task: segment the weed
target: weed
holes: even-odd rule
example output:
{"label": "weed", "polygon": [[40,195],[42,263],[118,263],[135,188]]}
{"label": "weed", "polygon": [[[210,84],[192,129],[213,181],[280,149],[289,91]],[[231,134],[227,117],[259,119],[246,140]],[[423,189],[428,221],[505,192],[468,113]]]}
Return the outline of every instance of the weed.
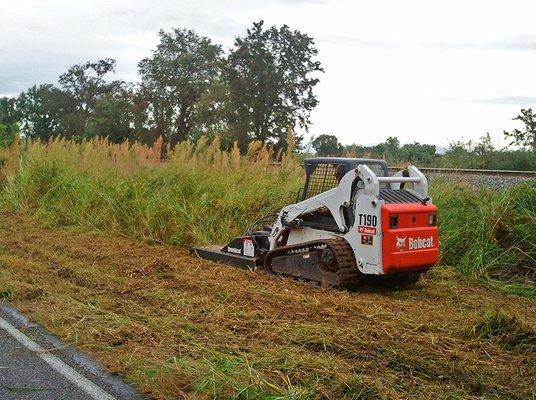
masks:
{"label": "weed", "polygon": [[13,297],[13,290],[10,289],[0,290],[0,300],[8,300]]}
{"label": "weed", "polygon": [[375,388],[371,385],[363,382],[361,376],[354,376],[344,382],[343,392],[344,394],[344,399],[353,400],[374,400],[379,399],[382,397]]}
{"label": "weed", "polygon": [[59,140],[46,145],[32,144],[22,158],[20,169],[4,186],[3,200],[14,209],[23,209],[33,213],[50,225],[83,226],[90,229],[111,230],[148,241],[178,244],[205,244],[224,241],[242,232],[251,221],[277,210],[294,197],[299,185],[300,176],[298,164],[289,159],[278,169],[271,166],[273,154],[267,147],[261,147],[248,156],[241,156],[235,151],[227,153],[219,150],[216,142],[210,145],[182,143],[169,153],[170,160],[164,163],[155,158],[152,149],[139,145],[114,145],[104,141],[76,143]]}
{"label": "weed", "polygon": [[536,182],[530,182],[498,192],[487,189],[475,189],[452,181],[438,179],[433,182],[431,189],[435,204],[439,207],[439,226],[441,246],[441,262],[452,266],[463,273],[479,277],[496,277],[493,285],[511,293],[530,297],[535,295],[534,289],[536,280],[536,204]]}

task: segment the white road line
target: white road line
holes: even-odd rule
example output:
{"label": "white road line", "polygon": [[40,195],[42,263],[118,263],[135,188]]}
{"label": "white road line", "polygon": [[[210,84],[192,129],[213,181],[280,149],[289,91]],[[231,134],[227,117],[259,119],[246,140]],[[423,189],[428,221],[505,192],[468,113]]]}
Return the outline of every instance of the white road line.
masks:
{"label": "white road line", "polygon": [[116,400],[116,398],[112,396],[68,365],[55,356],[45,351],[40,345],[36,343],[5,320],[0,317],[0,328],[4,330],[25,347],[34,353],[56,371],[89,395],[92,399],[99,400]]}

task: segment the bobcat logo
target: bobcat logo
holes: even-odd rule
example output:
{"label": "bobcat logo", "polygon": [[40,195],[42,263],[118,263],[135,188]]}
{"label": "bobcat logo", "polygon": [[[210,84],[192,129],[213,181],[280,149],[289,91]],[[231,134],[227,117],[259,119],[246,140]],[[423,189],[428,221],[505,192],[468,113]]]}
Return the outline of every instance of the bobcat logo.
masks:
{"label": "bobcat logo", "polygon": [[406,240],[407,236],[402,238],[396,237],[396,247],[401,250],[406,247]]}

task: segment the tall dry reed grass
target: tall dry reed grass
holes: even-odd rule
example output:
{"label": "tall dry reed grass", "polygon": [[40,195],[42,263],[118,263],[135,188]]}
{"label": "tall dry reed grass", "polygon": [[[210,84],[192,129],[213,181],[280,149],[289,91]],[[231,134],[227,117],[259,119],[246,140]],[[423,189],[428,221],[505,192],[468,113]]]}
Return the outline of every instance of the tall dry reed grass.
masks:
{"label": "tall dry reed grass", "polygon": [[[301,181],[301,169],[291,152],[277,154],[259,142],[252,142],[246,155],[241,155],[237,145],[230,152],[220,151],[219,137],[210,142],[203,138],[196,143],[184,142],[171,149],[166,149],[167,159],[161,160],[162,140],[150,147],[137,143],[114,144],[98,139],[80,143],[56,139],[46,144],[29,143],[21,156],[20,167],[16,173],[12,172],[4,187],[4,200],[8,206],[32,212],[49,224],[81,226],[92,229],[116,231],[145,240],[178,244],[205,244],[224,240],[242,232],[251,220],[276,211],[284,205],[293,201]],[[273,160],[281,161],[280,166],[274,167]]]}

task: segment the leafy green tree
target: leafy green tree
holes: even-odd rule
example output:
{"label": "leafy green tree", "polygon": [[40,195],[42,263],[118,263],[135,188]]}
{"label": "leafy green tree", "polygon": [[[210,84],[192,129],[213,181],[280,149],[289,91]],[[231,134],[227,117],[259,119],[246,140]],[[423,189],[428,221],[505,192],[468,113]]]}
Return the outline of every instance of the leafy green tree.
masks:
{"label": "leafy green tree", "polygon": [[473,152],[477,158],[476,163],[476,167],[483,169],[487,169],[491,167],[493,160],[495,149],[492,142],[490,134],[487,133],[478,139],[480,140],[474,145]]}
{"label": "leafy green tree", "polygon": [[365,149],[363,146],[353,143],[355,144],[348,145],[343,148],[343,154],[348,157],[364,157],[365,153]]}
{"label": "leafy green tree", "polygon": [[0,124],[0,148],[6,147],[12,144],[15,140],[18,130],[18,126],[15,122],[14,124]]}
{"label": "leafy green tree", "polygon": [[67,137],[78,135],[87,134],[86,125],[97,104],[105,98],[113,97],[114,93],[122,90],[123,82],[119,81],[107,81],[106,76],[115,72],[116,61],[110,58],[106,58],[95,62],[88,62],[70,67],[66,73],[59,76],[59,85],[64,95],[64,106],[61,110],[61,121],[55,133]]}
{"label": "leafy green tree", "polygon": [[341,156],[343,151],[343,146],[339,142],[336,136],[332,135],[323,134],[315,138],[312,142],[312,146],[315,150],[318,156]]}
{"label": "leafy green tree", "polygon": [[449,148],[445,151],[444,156],[444,164],[449,167],[462,168],[468,168],[471,166],[471,162],[473,149],[473,144],[471,140],[466,142],[459,140],[461,141],[453,141],[449,143]]}
{"label": "leafy green tree", "polygon": [[221,46],[212,43],[209,38],[200,36],[191,30],[175,29],[171,32],[159,31],[160,42],[151,57],[143,59],[138,65],[141,81],[141,94],[146,103],[145,125],[157,136],[162,136],[173,145],[180,141],[189,139],[193,130],[203,128],[195,125],[198,103],[214,85],[220,76],[221,58],[222,51]]}
{"label": "leafy green tree", "polygon": [[512,151],[502,150],[500,151],[495,151],[493,155],[492,163],[489,168],[493,169],[516,170],[521,170],[532,171],[536,170],[536,153],[531,151],[523,150],[518,150]]}
{"label": "leafy green tree", "polygon": [[46,141],[55,136],[62,120],[62,116],[69,107],[69,102],[64,93],[53,85],[49,84],[42,84],[44,85],[34,86],[19,95],[17,100],[18,108],[20,113],[21,131],[25,136],[31,139],[39,139]]}
{"label": "leafy green tree", "polygon": [[227,85],[222,80],[215,80],[212,84],[203,94],[199,99],[196,105],[196,112],[193,119],[193,126],[191,134],[191,138],[195,140],[202,136],[211,138],[220,133],[222,148],[230,148],[232,145],[232,137],[228,134],[229,128],[227,117],[230,113],[230,105],[228,101],[229,93]]}
{"label": "leafy green tree", "polygon": [[380,143],[372,147],[370,150],[375,157],[381,157],[386,158],[389,160],[397,160],[399,155],[400,142],[399,142],[398,138],[392,136],[387,138],[385,142]]}
{"label": "leafy green tree", "polygon": [[534,114],[531,108],[526,109],[521,109],[521,113],[512,120],[519,120],[524,124],[524,128],[520,130],[516,129],[510,132],[504,131],[504,135],[512,140],[509,145],[517,145],[530,148],[534,152],[536,152],[536,114]]}
{"label": "leafy green tree", "polygon": [[246,36],[237,38],[227,60],[224,77],[229,89],[230,114],[229,121],[233,138],[243,143],[253,139],[276,144],[283,146],[288,128],[294,128],[296,124],[306,130],[310,124],[309,115],[318,102],[312,90],[318,82],[317,73],[323,71],[319,62],[314,60],[318,53],[312,38],[296,30],[292,31],[288,26],[284,25],[280,28],[274,26],[265,30],[263,21],[258,21],[248,30]]}
{"label": "leafy green tree", "polygon": [[399,152],[400,156],[400,159],[410,161],[418,165],[428,165],[432,164],[436,157],[436,145],[422,144],[415,142],[411,144],[406,144],[401,147]]}
{"label": "leafy green tree", "polygon": [[2,97],[0,100],[0,147],[5,147],[13,143],[19,130],[18,122],[20,118],[20,113],[16,105],[16,98],[10,97]]}
{"label": "leafy green tree", "polygon": [[61,136],[67,138],[78,138],[89,132],[93,135],[99,134],[104,135],[93,130],[87,130],[87,124],[97,105],[106,98],[114,98],[114,93],[120,92],[123,88],[124,83],[119,81],[106,81],[106,75],[114,72],[115,62],[112,58],[70,67],[67,72],[59,76],[59,87],[49,84],[35,86],[20,94],[17,100],[17,106],[20,114],[21,130],[26,137],[46,141],[55,136]]}
{"label": "leafy green tree", "polygon": [[390,160],[396,160],[399,158],[399,154],[400,143],[398,138],[390,136],[386,140],[386,141],[373,146],[364,148],[370,157],[381,158],[386,158]]}
{"label": "leafy green tree", "polygon": [[132,91],[127,89],[114,93],[107,94],[95,103],[93,110],[88,119],[85,129],[85,137],[99,137],[97,136],[107,137],[112,143],[120,143],[128,139],[133,139],[133,122],[134,117],[133,112]]}
{"label": "leafy green tree", "polygon": [[16,123],[20,120],[21,115],[20,111],[17,106],[17,97],[0,97],[0,124],[9,125]]}
{"label": "leafy green tree", "polygon": [[399,149],[400,147],[400,143],[397,137],[391,137],[393,136],[386,138],[385,145],[385,154],[388,159],[397,159],[398,157]]}

